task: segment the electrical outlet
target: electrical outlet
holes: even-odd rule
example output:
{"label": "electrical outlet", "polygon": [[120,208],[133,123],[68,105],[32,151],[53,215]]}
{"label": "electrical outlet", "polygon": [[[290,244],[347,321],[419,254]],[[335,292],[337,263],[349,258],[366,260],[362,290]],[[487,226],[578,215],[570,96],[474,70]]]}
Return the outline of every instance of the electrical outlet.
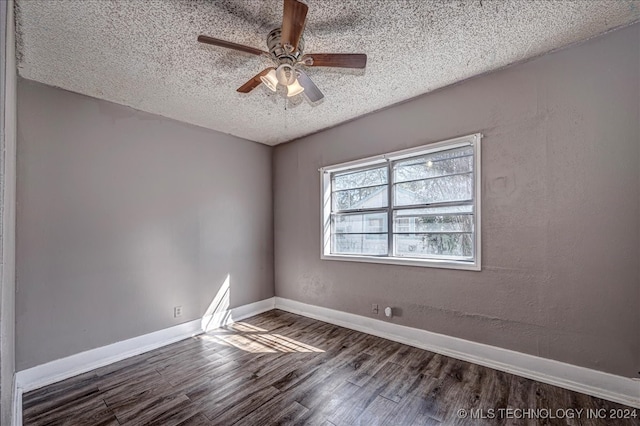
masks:
{"label": "electrical outlet", "polygon": [[182,306],[175,306],[174,309],[174,318],[176,318],[182,316]]}
{"label": "electrical outlet", "polygon": [[378,304],[372,304],[372,313],[377,315],[379,311]]}

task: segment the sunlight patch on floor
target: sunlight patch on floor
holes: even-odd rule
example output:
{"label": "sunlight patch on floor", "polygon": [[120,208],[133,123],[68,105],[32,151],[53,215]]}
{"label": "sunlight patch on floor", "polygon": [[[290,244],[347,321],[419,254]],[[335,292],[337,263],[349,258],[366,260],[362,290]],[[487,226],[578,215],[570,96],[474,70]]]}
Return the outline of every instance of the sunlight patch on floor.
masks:
{"label": "sunlight patch on floor", "polygon": [[247,323],[240,322],[236,322],[225,327],[228,329],[231,329],[235,331],[242,332],[267,332],[267,330]]}
{"label": "sunlight patch on floor", "polygon": [[[326,351],[313,346],[279,334],[271,334],[263,330],[263,332],[257,332],[245,324],[237,323],[232,326],[238,330],[238,325],[242,325],[242,327],[251,331],[243,332],[226,328],[216,330],[200,336],[201,339],[225,346],[229,346],[237,348],[247,352],[256,353],[322,353]],[[260,327],[254,327],[260,330]]]}

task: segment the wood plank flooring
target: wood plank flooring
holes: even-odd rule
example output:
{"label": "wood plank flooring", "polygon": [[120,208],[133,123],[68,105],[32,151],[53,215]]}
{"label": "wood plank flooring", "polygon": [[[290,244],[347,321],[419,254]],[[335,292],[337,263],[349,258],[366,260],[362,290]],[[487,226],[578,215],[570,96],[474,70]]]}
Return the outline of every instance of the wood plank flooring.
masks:
{"label": "wood plank flooring", "polygon": [[[631,408],[354,331],[281,311],[274,310],[229,326],[149,352],[31,392],[23,396],[24,425],[160,425],[164,426],[231,425],[446,425],[482,424],[491,425],[640,425],[639,419],[613,420],[610,414],[640,413]],[[558,410],[583,409],[582,414]],[[467,417],[460,416],[458,410],[466,410]],[[572,413],[575,418],[561,418]],[[470,418],[473,409],[477,418]]]}

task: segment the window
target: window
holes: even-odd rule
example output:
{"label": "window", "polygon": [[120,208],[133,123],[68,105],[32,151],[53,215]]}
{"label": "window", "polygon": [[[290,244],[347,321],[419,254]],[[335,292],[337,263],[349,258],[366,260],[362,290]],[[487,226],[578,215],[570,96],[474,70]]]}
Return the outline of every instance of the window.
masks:
{"label": "window", "polygon": [[327,259],[480,270],[480,133],[411,149],[333,166],[322,168],[323,223],[322,258]]}

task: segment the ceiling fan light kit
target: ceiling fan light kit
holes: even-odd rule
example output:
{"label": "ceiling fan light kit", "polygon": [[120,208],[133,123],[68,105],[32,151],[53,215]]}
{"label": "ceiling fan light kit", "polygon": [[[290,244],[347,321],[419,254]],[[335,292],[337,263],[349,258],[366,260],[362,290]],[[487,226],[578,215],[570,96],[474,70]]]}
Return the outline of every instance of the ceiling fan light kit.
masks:
{"label": "ceiling fan light kit", "polygon": [[287,96],[290,97],[295,96],[303,92],[304,88],[300,85],[299,81],[296,79],[295,81],[287,86]]}
{"label": "ceiling fan light kit", "polygon": [[[270,52],[203,35],[198,36],[198,41],[204,43],[266,57],[273,61],[274,66],[265,69],[236,90],[241,93],[249,93],[262,83],[273,92],[282,94],[288,98],[302,93],[313,105],[323,99],[324,95],[303,70],[303,68],[316,66],[365,69],[367,58],[365,54],[310,54],[304,55],[304,40],[302,36],[308,9],[307,5],[297,0],[284,0],[283,17],[282,26],[271,31],[267,38],[267,46]],[[278,91],[279,86],[287,89]]]}
{"label": "ceiling fan light kit", "polygon": [[277,91],[278,80],[276,76],[276,71],[272,67],[266,75],[262,76],[260,76],[261,82],[272,91],[275,92]]}
{"label": "ceiling fan light kit", "polygon": [[287,64],[282,64],[276,69],[271,68],[265,75],[260,76],[261,82],[269,89],[274,92],[277,92],[278,84],[285,86],[287,90],[286,94],[288,98],[302,93],[304,89],[297,80],[298,74],[292,66]]}

